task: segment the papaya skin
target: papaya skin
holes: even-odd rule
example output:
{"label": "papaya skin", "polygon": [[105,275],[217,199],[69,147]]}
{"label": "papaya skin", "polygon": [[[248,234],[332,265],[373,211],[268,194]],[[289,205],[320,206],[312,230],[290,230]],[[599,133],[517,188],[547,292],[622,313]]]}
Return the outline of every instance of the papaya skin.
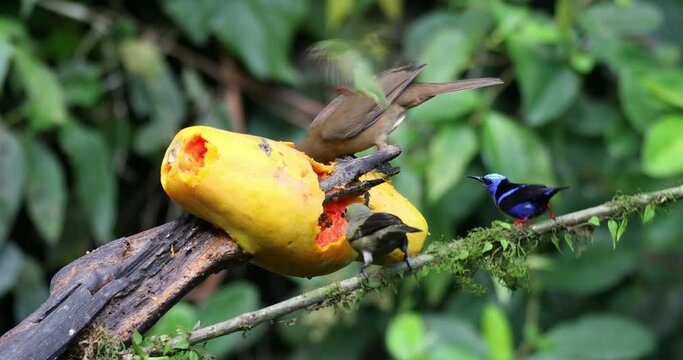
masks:
{"label": "papaya skin", "polygon": [[318,221],[323,211],[324,194],[319,187],[318,177],[307,157],[286,144],[255,136],[234,133],[203,126],[194,126],[180,130],[166,152],[161,169],[161,183],[168,196],[189,212],[225,230],[237,243],[244,252],[251,255],[253,263],[268,270],[286,275],[308,277],[330,273],[344,267],[357,256],[344,237],[320,247],[316,242],[319,231]]}
{"label": "papaya skin", "polygon": [[[161,183],[168,196],[190,213],[211,223],[227,232],[246,254],[251,255],[254,264],[270,271],[289,276],[310,277],[328,274],[344,267],[358,257],[343,235],[347,223],[340,214],[349,203],[363,201],[362,197],[341,199],[322,206],[325,195],[320,189],[319,179],[334,170],[334,165],[322,165],[286,143],[255,136],[235,133],[204,126],[193,126],[180,130],[167,150],[161,166]],[[427,224],[421,214],[387,182],[370,190],[370,208],[374,211],[392,212],[409,224],[425,231],[409,235],[409,252],[412,257],[420,251],[427,235]],[[391,263],[401,261],[402,253],[396,251],[378,260],[377,263]]]}

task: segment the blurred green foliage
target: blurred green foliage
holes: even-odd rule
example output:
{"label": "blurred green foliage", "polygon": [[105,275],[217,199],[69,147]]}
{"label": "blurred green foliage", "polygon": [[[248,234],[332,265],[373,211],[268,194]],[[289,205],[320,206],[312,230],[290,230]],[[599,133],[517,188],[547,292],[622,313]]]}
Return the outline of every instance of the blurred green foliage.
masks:
{"label": "blurred green foliage", "polygon": [[[234,63],[248,81],[240,84],[247,131],[281,140],[301,140],[305,129],[292,124],[289,109],[305,108],[302,102],[276,96],[275,89],[249,92],[249,84],[274,85],[325,104],[335,95],[328,88],[346,82],[381,101],[370,74],[411,62],[428,63],[418,81],[447,81],[463,77],[500,76],[506,85],[440,96],[415,109],[390,139],[405,151],[395,163],[403,168],[393,183],[428,217],[432,241],[448,241],[472,228],[502,218],[479,185],[463,176],[498,171],[517,181],[572,186],[555,200],[558,213],[581,209],[612,198],[614,194],[653,190],[680,184],[683,173],[683,3],[677,0],[552,1],[452,0],[411,2],[402,0],[184,0],[83,2],[22,0],[0,4],[0,305],[0,327],[4,332],[23,319],[47,297],[47,281],[55,271],[99,244],[166,222],[181,213],[164,195],[158,183],[158,166],[166,146],[179,127],[199,123],[230,129],[240,124],[225,98],[226,81],[219,64]],[[245,336],[233,335],[208,342],[207,349],[221,358],[235,356],[344,359],[374,356],[402,359],[622,359],[683,357],[683,206],[679,204],[660,214],[651,210],[628,224],[602,224],[591,242],[559,240],[529,256],[529,288],[507,291],[486,273],[474,275],[489,291],[477,296],[453,287],[449,274],[429,273],[368,296],[350,309],[325,309],[305,315],[299,312],[282,324],[257,327]],[[176,305],[148,334],[166,334],[225,319],[357,272],[355,266],[312,280],[283,278],[250,266],[230,274],[222,287]]]}

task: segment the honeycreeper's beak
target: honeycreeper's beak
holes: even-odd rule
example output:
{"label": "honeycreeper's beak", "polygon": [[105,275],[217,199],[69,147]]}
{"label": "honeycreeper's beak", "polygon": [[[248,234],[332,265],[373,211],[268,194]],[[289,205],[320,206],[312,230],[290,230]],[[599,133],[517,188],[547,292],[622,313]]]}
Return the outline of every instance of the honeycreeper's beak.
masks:
{"label": "honeycreeper's beak", "polygon": [[466,176],[469,178],[474,179],[482,183],[483,183],[483,177],[479,176]]}

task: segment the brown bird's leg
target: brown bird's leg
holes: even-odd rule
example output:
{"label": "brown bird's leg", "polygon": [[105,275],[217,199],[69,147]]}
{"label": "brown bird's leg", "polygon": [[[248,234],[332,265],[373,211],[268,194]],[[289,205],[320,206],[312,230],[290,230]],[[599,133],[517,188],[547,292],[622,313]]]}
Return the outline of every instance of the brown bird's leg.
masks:
{"label": "brown bird's leg", "polygon": [[547,208],[549,212],[550,219],[555,220],[556,217],[552,211],[552,209],[550,204],[547,204]]}

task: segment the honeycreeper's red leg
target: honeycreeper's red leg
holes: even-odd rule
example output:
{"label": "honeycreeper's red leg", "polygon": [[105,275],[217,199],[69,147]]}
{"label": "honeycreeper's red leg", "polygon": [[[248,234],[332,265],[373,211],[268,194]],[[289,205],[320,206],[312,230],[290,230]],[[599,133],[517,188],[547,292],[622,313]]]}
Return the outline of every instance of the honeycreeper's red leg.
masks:
{"label": "honeycreeper's red leg", "polygon": [[522,218],[524,219],[519,219],[514,221],[513,224],[516,225],[521,225],[526,224],[526,223],[528,220],[528,218]]}
{"label": "honeycreeper's red leg", "polygon": [[556,217],[552,211],[552,209],[550,204],[547,204],[547,208],[549,212],[550,219],[555,220]]}

